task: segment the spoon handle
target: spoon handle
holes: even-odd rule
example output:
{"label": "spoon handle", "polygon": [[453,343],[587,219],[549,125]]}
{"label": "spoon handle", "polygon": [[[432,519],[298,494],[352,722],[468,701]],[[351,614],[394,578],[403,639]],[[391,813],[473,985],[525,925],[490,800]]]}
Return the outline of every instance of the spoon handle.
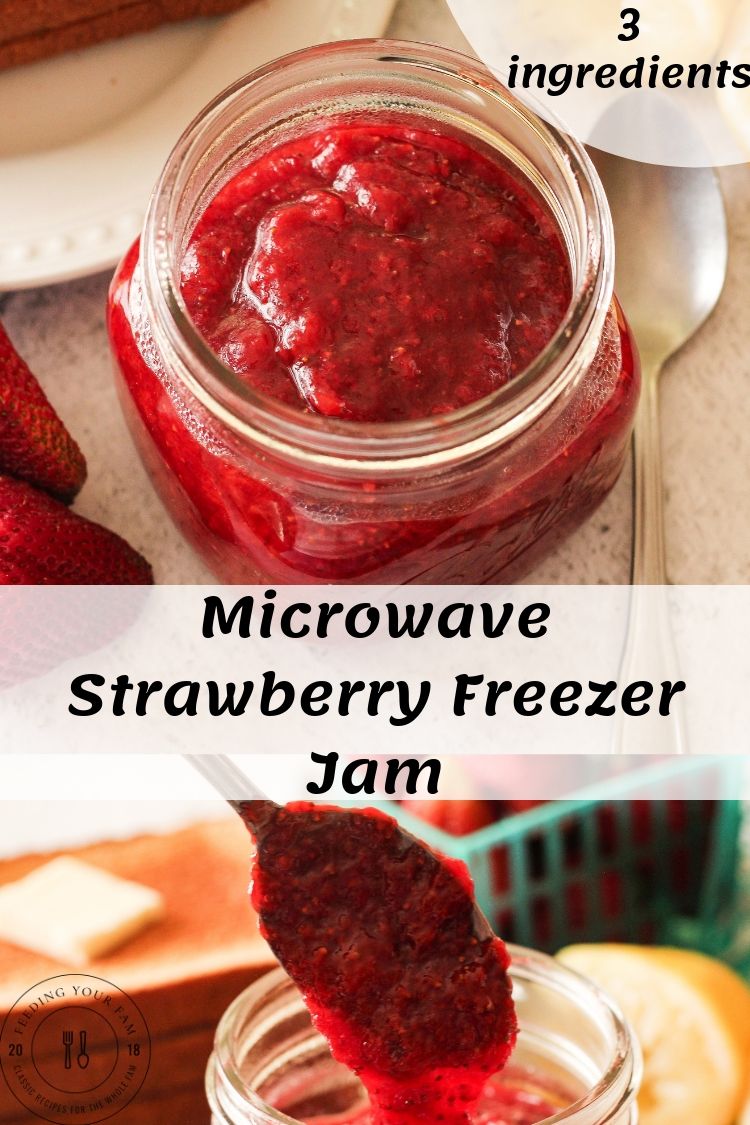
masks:
{"label": "spoon handle", "polygon": [[684,754],[689,752],[683,696],[679,692],[671,698],[668,717],[658,714],[658,703],[664,681],[680,679],[679,663],[672,630],[668,591],[666,586],[632,585],[630,592],[627,631],[618,678],[622,684],[646,681],[654,685],[654,693],[649,713],[627,718],[619,708],[615,722],[613,751],[618,754],[635,755],[643,754],[662,755]]}
{"label": "spoon handle", "polygon": [[249,829],[258,835],[266,823],[278,810],[279,806],[268,798],[256,784],[225,755],[187,755],[187,759],[199,773],[206,778],[239,815]]}
{"label": "spoon handle", "polygon": [[[631,569],[631,587],[626,636],[620,670],[620,679],[624,684],[647,678],[658,690],[663,680],[678,678],[677,654],[673,636],[667,590],[658,388],[660,363],[645,359],[642,390],[633,438],[634,462],[633,505],[633,545]],[[652,712],[627,721],[620,711],[615,725],[614,753],[671,755],[688,752],[684,710],[680,697],[672,700],[669,719]]]}
{"label": "spoon handle", "polygon": [[659,363],[644,363],[642,388],[633,437],[634,466],[633,485],[633,511],[634,525],[631,567],[631,582],[635,585],[665,585],[667,580],[664,526],[664,514],[658,384]]}

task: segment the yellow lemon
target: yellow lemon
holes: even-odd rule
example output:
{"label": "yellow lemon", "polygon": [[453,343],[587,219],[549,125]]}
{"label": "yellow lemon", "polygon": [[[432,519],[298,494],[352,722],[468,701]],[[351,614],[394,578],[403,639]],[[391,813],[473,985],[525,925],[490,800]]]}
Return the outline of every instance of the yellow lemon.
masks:
{"label": "yellow lemon", "polygon": [[[676,949],[594,944],[567,947],[558,956],[565,964],[596,982],[618,1002],[640,1041],[644,1059],[644,1079],[639,1099],[640,1125],[683,1125],[690,1121],[706,1125],[734,1125],[747,1090],[750,1065],[750,989],[735,973],[718,961],[700,954]],[[750,1116],[741,1124],[750,1125]]]}
{"label": "yellow lemon", "polygon": [[750,1087],[748,1087],[747,1096],[744,1107],[739,1117],[737,1125],[750,1125]]}

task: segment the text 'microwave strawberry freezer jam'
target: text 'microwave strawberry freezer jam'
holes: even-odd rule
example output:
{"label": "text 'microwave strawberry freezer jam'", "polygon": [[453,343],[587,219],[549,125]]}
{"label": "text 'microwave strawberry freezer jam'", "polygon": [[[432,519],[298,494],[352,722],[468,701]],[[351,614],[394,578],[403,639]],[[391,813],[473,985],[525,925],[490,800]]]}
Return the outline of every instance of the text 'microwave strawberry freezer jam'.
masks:
{"label": "text 'microwave strawberry freezer jam'", "polygon": [[257,800],[237,806],[254,836],[251,895],[260,930],[284,968],[258,981],[230,1007],[219,1027],[206,1079],[214,1125],[255,1125],[259,1122],[302,1122],[315,1125],[533,1125],[552,1119],[582,1125],[634,1125],[641,1066],[627,1027],[607,999],[590,984],[543,955],[506,947],[477,908],[468,869],[419,842],[381,810],[336,808],[301,802],[282,807]]}
{"label": "text 'microwave strawberry freezer jam'", "polygon": [[122,262],[111,288],[109,327],[126,414],[148,468],[170,512],[219,577],[232,582],[492,582],[517,578],[591,512],[613,486],[625,457],[640,382],[632,341],[614,300],[611,221],[598,179],[581,147],[536,119],[471,59],[434,47],[379,41],[328,45],[288,57],[252,74],[222,95],[190,126],[170,157],[150,206],[142,237]]}

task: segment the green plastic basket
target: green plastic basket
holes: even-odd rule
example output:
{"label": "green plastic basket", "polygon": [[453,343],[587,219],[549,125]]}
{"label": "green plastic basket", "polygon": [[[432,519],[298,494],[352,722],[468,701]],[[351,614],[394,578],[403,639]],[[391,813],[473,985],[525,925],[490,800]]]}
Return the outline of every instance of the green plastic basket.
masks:
{"label": "green plastic basket", "polygon": [[[616,941],[677,944],[720,956],[727,955],[735,934],[740,858],[741,804],[730,796],[739,792],[737,765],[682,758],[645,766],[613,781],[590,788],[570,799],[544,804],[462,837],[452,836],[420,820],[398,805],[394,811],[404,826],[443,853],[464,861],[472,873],[479,903],[501,937],[552,953],[568,944],[583,941]],[[648,793],[663,794],[667,780],[677,800],[651,799]],[[707,792],[729,794],[726,799],[700,800]]]}

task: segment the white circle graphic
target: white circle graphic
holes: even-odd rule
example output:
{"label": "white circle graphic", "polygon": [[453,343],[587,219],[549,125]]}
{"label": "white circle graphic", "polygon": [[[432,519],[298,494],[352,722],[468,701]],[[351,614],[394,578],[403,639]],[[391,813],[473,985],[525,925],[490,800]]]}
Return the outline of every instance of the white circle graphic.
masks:
{"label": "white circle graphic", "polygon": [[506,86],[541,115],[566,129],[582,141],[619,156],[650,163],[688,167],[735,164],[750,161],[750,0],[472,0],[448,0],[456,20],[479,57]]}

